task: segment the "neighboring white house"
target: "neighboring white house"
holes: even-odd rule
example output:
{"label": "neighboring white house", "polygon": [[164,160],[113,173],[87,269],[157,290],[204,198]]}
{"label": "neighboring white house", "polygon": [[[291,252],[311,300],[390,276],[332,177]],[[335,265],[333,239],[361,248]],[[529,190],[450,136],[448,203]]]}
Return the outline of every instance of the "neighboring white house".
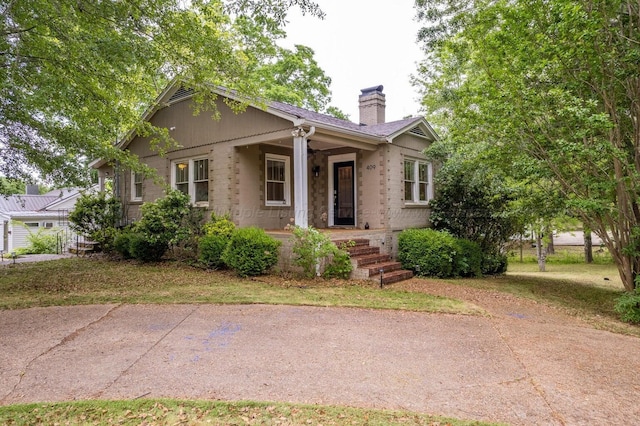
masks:
{"label": "neighboring white house", "polygon": [[27,247],[29,243],[27,238],[30,232],[36,232],[42,228],[49,232],[69,231],[68,215],[74,208],[77,200],[81,193],[80,188],[63,188],[50,191],[45,194],[25,194],[6,196],[0,196],[0,247],[4,253],[8,253],[18,248]]}

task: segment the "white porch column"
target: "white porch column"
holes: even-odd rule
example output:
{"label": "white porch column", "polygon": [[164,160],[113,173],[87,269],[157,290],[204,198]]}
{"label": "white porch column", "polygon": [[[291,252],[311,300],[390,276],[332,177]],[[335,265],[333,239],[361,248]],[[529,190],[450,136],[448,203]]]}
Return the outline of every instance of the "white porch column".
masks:
{"label": "white porch column", "polygon": [[295,225],[305,228],[308,228],[308,186],[307,143],[308,137],[315,133],[315,128],[312,126],[308,134],[301,126],[292,131],[294,152],[293,153],[294,185],[294,197]]}

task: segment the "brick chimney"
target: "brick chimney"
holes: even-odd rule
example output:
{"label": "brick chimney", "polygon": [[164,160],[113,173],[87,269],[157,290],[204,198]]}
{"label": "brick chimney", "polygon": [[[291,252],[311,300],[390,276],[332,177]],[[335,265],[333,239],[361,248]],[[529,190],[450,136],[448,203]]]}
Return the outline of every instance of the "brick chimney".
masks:
{"label": "brick chimney", "polygon": [[40,191],[39,190],[39,185],[31,184],[27,184],[26,187],[26,192],[25,190],[26,195],[39,195]]}
{"label": "brick chimney", "polygon": [[385,122],[385,95],[383,92],[383,85],[366,88],[361,90],[361,94],[359,97],[359,124],[370,125],[380,124]]}

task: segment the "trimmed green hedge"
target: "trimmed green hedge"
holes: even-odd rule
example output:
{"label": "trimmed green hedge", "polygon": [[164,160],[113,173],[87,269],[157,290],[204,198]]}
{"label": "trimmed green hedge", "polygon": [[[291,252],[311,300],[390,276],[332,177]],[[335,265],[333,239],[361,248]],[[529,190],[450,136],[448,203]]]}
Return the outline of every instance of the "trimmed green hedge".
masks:
{"label": "trimmed green hedge", "polygon": [[215,269],[220,268],[225,266],[222,256],[236,230],[236,225],[230,220],[229,215],[219,216],[214,213],[211,214],[210,221],[204,224],[202,228],[204,235],[199,240],[198,244],[199,260],[205,267]]}
{"label": "trimmed green hedge", "polygon": [[206,235],[201,237],[198,243],[199,259],[204,266],[211,269],[216,269],[224,266],[224,262],[222,260],[222,256],[230,240],[228,236],[218,235]]}
{"label": "trimmed green hedge", "polygon": [[255,227],[237,229],[232,236],[230,241],[223,253],[222,258],[223,262],[240,276],[244,277],[264,274],[277,263],[281,242],[266,234],[265,230]]}
{"label": "trimmed green hedge", "polygon": [[454,276],[454,267],[455,257],[457,253],[456,246],[456,241],[454,237],[445,232],[436,231],[431,229],[409,229],[400,233],[398,238],[399,250],[398,258],[402,264],[403,268],[415,271],[417,275],[426,276],[431,276],[444,278]]}
{"label": "trimmed green hedge", "polygon": [[458,277],[480,277],[483,273],[488,274],[502,273],[506,268],[506,257],[491,255],[485,256],[478,244],[469,240],[456,238],[447,232],[430,229],[408,229],[399,234],[399,252],[398,256],[403,268],[413,270],[417,275],[443,278]]}

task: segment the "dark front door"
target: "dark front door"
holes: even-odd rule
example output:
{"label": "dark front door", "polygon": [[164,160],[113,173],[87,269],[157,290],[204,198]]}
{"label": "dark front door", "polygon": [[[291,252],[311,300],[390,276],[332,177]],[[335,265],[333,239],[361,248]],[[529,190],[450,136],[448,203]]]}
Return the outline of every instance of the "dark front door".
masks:
{"label": "dark front door", "polygon": [[345,162],[336,162],[333,167],[334,183],[334,225],[344,225],[351,226],[355,225],[354,181],[354,161],[347,161]]}

